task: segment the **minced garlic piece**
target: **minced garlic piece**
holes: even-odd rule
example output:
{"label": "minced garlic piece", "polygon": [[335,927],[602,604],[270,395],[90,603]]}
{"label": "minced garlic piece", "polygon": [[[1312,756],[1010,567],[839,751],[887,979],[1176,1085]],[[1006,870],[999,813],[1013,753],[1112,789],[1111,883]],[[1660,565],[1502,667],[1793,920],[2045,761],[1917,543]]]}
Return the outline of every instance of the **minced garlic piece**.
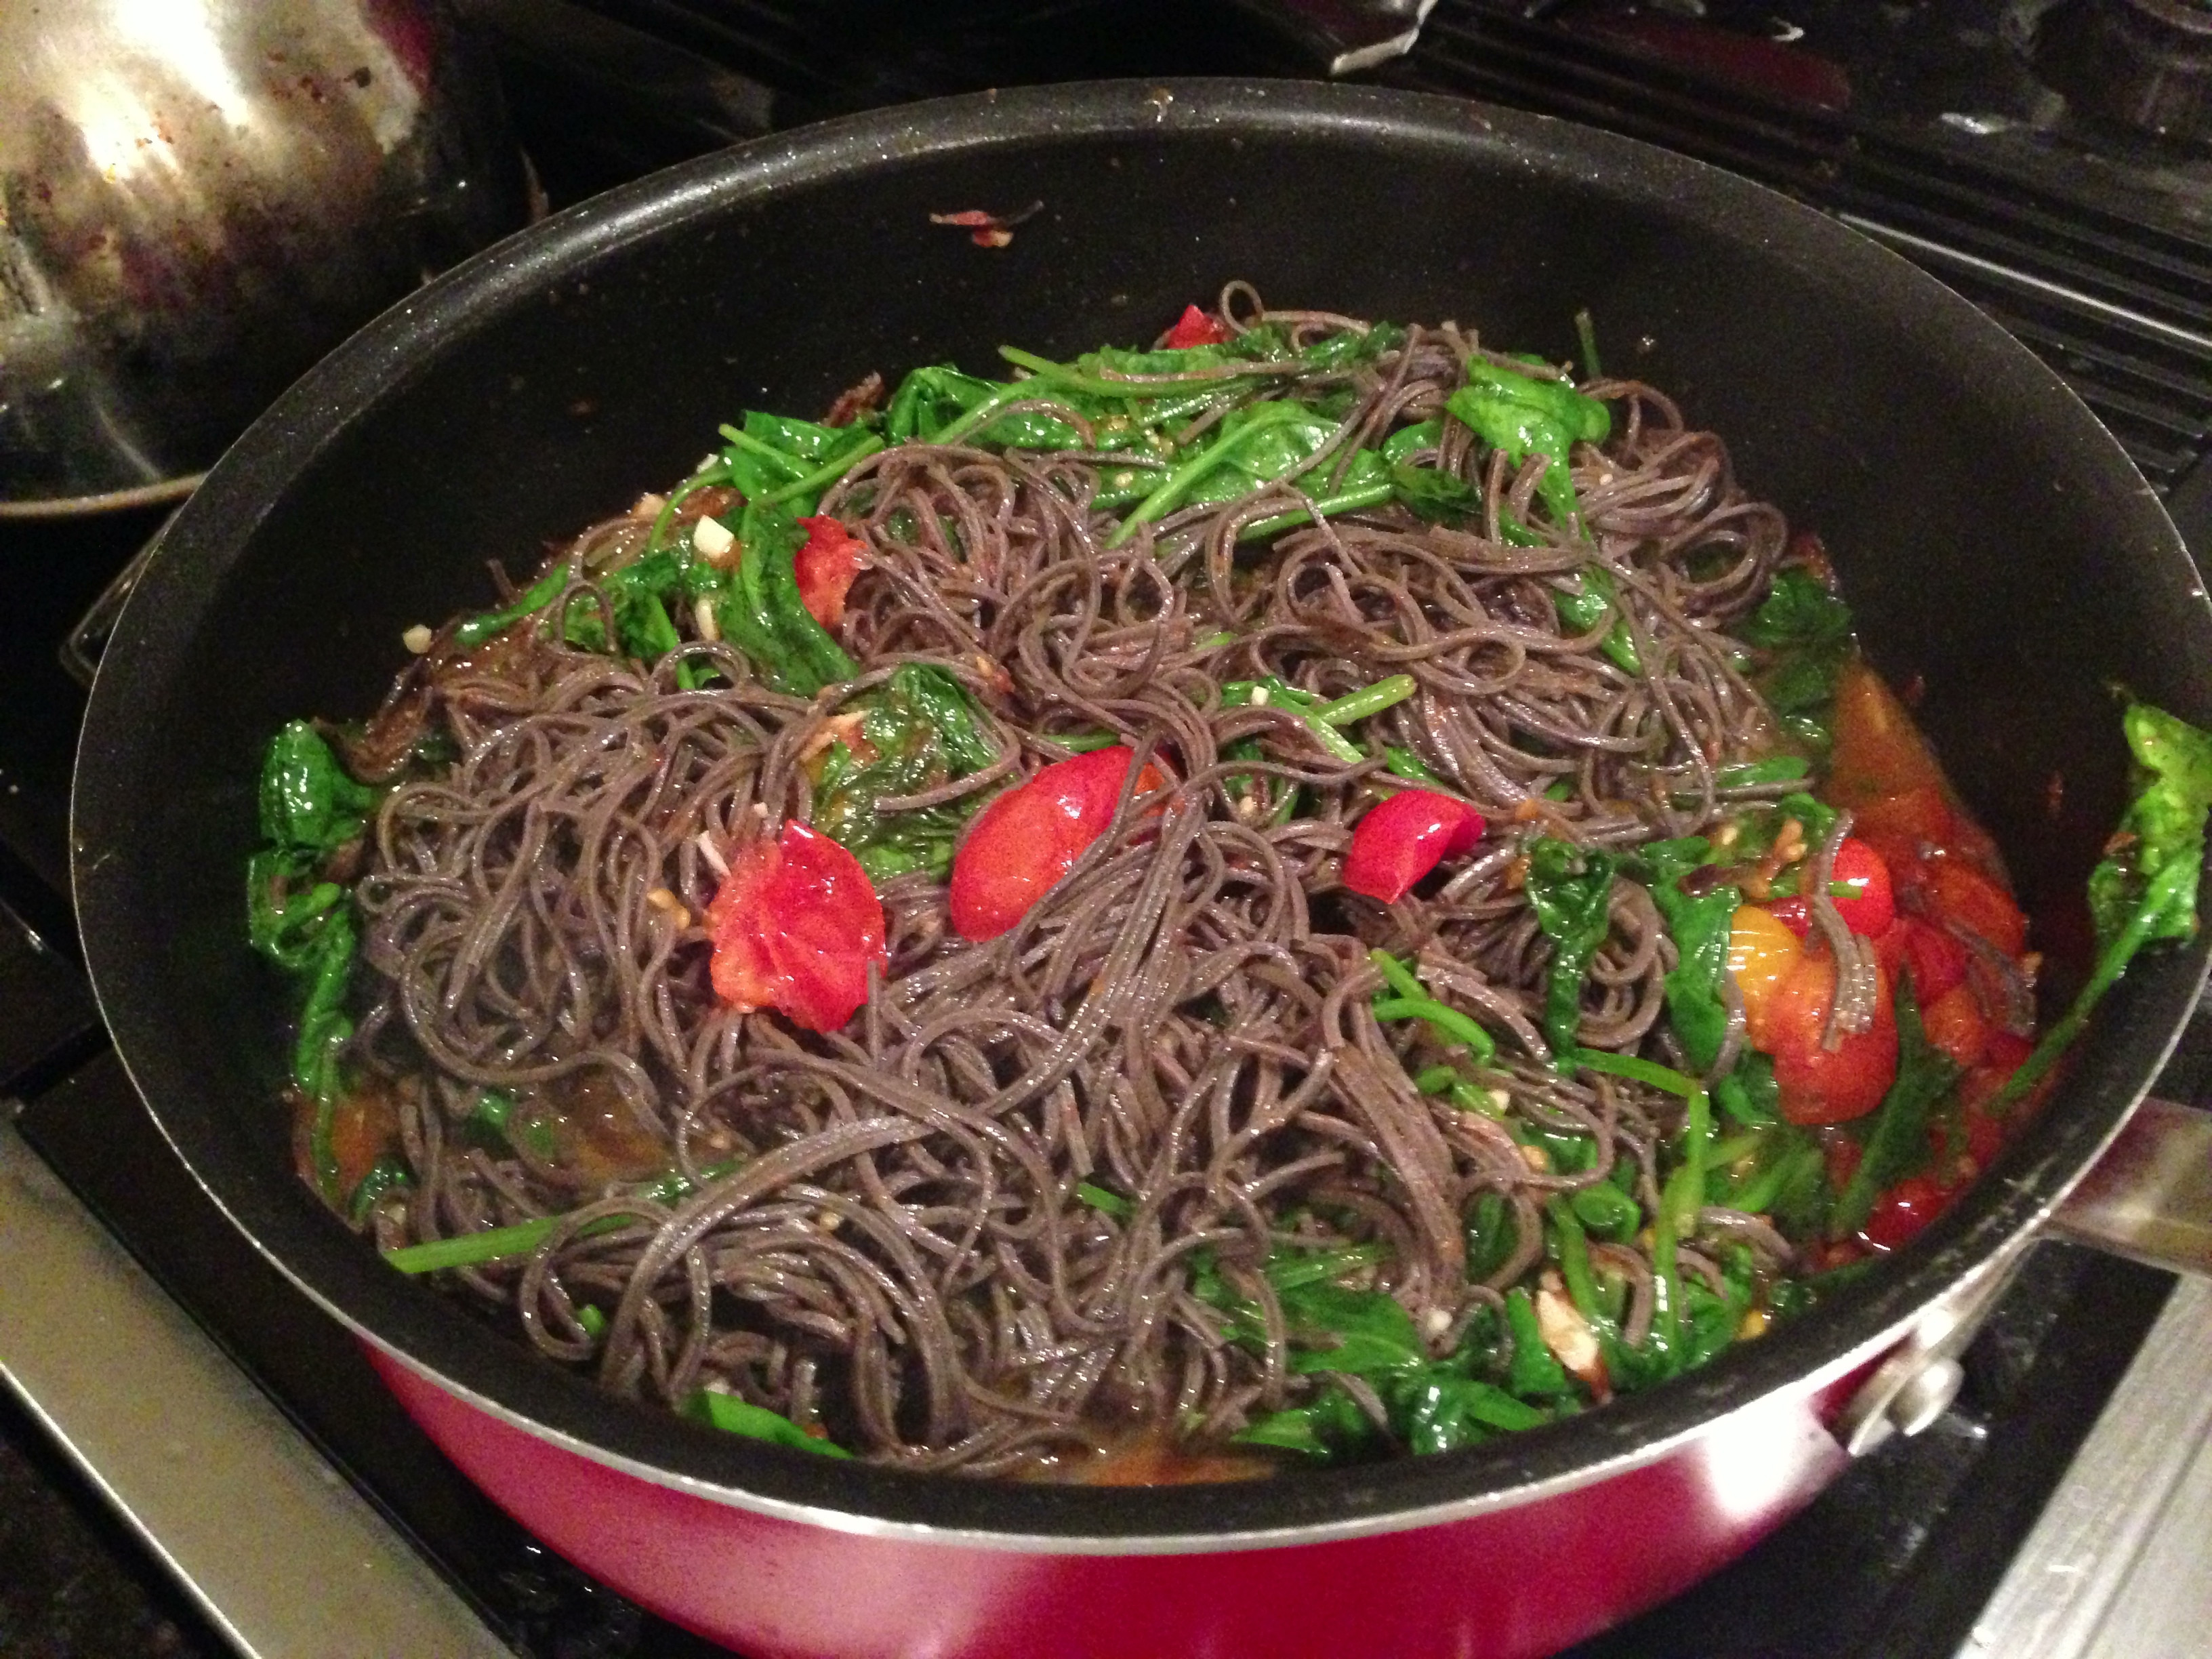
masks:
{"label": "minced garlic piece", "polygon": [[736,538],[727,528],[711,517],[702,517],[694,522],[691,533],[693,548],[710,563],[720,565],[726,560],[736,545]]}

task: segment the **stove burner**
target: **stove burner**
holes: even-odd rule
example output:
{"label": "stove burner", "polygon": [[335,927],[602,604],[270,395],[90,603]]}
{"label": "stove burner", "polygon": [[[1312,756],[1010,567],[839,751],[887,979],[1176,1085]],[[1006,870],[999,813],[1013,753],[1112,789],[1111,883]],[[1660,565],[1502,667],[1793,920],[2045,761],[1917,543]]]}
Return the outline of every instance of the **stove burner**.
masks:
{"label": "stove burner", "polygon": [[2033,56],[2038,72],[2085,115],[2102,117],[2161,137],[2212,143],[2212,0],[2065,0],[2045,17]]}

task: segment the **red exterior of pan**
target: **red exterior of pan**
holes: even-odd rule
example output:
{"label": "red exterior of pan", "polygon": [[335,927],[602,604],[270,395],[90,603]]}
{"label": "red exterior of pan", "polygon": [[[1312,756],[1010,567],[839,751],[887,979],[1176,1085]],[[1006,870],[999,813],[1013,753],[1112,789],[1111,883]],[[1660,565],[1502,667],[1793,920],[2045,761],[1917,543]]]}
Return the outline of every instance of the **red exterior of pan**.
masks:
{"label": "red exterior of pan", "polygon": [[501,1420],[370,1346],[368,1357],[412,1417],[474,1482],[557,1552],[658,1614],[757,1659],[1106,1659],[1108,1656],[1206,1655],[1206,1659],[1538,1659],[1674,1595],[1737,1556],[1811,1499],[1847,1462],[1826,1423],[1850,1381],[1778,1392],[1712,1422],[1684,1443],[1610,1478],[1534,1494],[1455,1520],[1364,1536],[1198,1553],[1034,1551],[862,1533],[766,1516],[608,1467]]}

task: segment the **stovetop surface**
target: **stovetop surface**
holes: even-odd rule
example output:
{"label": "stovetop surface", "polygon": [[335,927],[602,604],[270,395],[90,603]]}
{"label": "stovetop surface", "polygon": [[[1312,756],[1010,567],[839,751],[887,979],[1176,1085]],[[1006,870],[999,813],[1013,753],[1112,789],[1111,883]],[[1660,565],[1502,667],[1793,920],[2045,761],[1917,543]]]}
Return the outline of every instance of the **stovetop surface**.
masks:
{"label": "stovetop surface", "polygon": [[[2199,549],[2212,544],[2212,482],[2201,461],[2212,416],[2212,153],[2077,112],[2037,71],[2033,40],[2052,0],[1923,0],[1923,3],[1441,0],[1415,52],[1377,77],[1592,118],[1746,170],[1883,233],[1978,301],[2059,368],[2128,446]],[[23,1099],[22,1133],[390,1521],[425,1552],[520,1654],[686,1656],[711,1652],[547,1554],[447,1466],[379,1387],[348,1337],[298,1297],[211,1209],[162,1145],[106,1047],[78,971],[66,892],[66,787],[82,696],[55,654],[70,624],[160,520],[158,513],[0,530],[0,1095]],[[1967,1389],[1932,1431],[1863,1461],[1804,1515],[1739,1564],[1666,1607],[1576,1651],[1582,1659],[1908,1659],[1954,1654],[2168,1294],[2167,1276],[2061,1246],[2039,1247],[1968,1356]],[[593,0],[590,7],[481,0],[466,8],[498,46],[520,129],[556,204],[764,127],[948,90],[1105,74],[1302,72],[1291,48],[1228,0],[951,4],[931,24],[873,0]],[[217,1653],[222,1646],[9,1412],[1,1416],[0,1495],[0,1650],[28,1651],[22,1586],[64,1583],[32,1553],[88,1515],[80,1548],[146,1592],[100,1632],[52,1650]],[[2194,1032],[2162,1088],[2201,1097],[2212,1073],[2212,1039]],[[577,27],[623,28],[634,52],[579,54]],[[33,1493],[58,1492],[52,1528],[21,1525]]]}

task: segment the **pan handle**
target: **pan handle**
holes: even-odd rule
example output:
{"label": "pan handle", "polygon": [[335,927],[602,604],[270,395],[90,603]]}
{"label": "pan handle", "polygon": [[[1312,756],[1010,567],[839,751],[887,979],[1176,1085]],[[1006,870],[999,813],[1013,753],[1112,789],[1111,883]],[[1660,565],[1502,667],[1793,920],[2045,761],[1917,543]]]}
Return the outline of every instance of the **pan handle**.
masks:
{"label": "pan handle", "polygon": [[2212,1277],[2212,1113],[2158,1097],[2144,1098],[2102,1157],[2070,1193],[2050,1221],[2052,1235],[2169,1270]]}

